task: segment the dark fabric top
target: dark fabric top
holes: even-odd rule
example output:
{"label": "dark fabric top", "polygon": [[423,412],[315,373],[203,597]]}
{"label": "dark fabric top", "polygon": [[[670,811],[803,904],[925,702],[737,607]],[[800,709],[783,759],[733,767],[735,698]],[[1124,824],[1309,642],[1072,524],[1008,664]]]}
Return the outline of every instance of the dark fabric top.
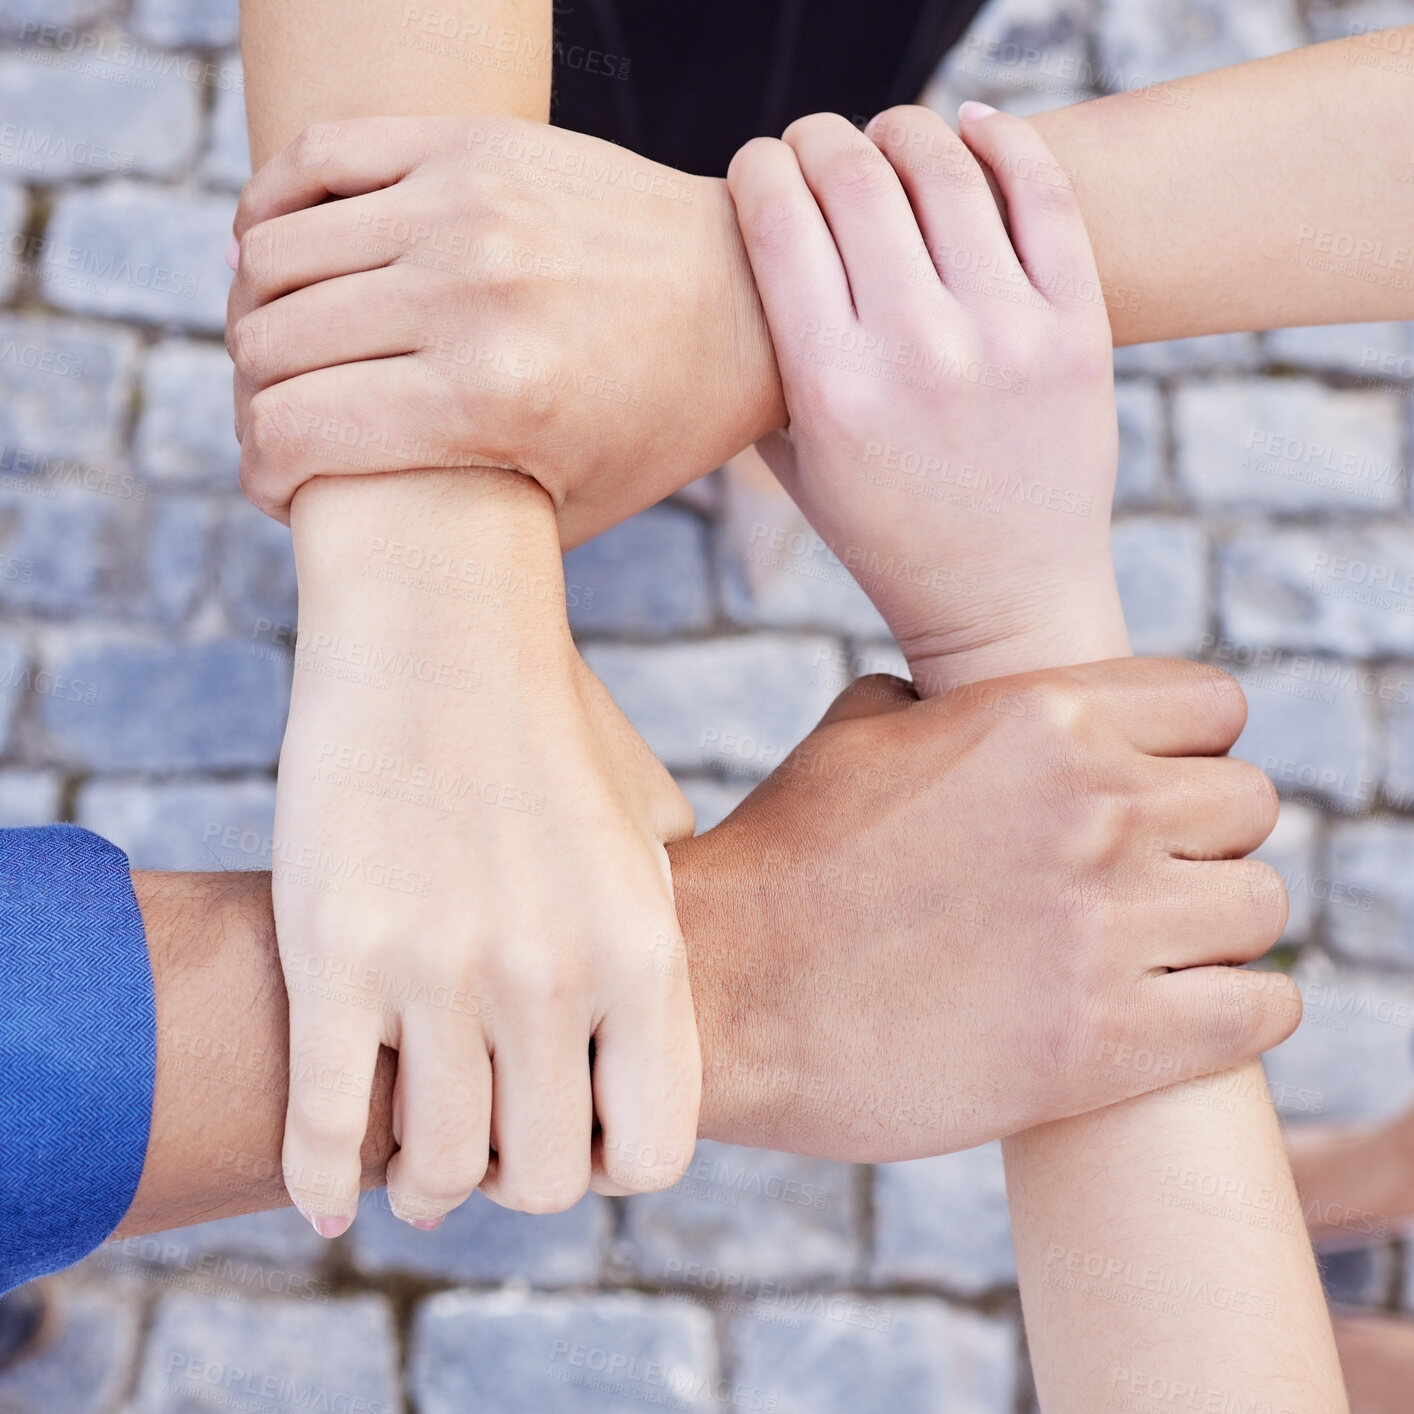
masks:
{"label": "dark fabric top", "polygon": [[834,111],[861,122],[892,104],[915,101],[936,65],[981,8],[980,0],[657,0],[555,0],[555,94],[551,120],[560,126],[611,140],[662,163],[701,176],[724,176],[733,153],[752,136],[778,136],[793,119],[815,111]]}

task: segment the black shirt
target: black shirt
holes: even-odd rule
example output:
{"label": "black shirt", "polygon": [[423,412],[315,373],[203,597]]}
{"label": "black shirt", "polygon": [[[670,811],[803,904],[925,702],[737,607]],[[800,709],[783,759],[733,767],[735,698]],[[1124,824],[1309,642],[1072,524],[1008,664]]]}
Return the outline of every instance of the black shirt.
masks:
{"label": "black shirt", "polygon": [[723,176],[734,152],[752,136],[777,135],[795,118],[816,111],[835,111],[861,123],[892,104],[915,101],[935,66],[981,8],[980,0],[665,0],[555,0],[555,124],[611,140],[662,163],[699,175]]}

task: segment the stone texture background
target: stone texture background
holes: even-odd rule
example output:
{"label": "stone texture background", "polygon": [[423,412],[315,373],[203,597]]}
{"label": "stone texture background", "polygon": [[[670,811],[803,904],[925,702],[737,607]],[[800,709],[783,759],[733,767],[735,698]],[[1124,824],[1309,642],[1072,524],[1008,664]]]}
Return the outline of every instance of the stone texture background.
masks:
{"label": "stone texture background", "polygon": [[[290,664],[267,631],[295,614],[288,534],[240,500],[222,327],[228,226],[245,166],[235,0],[0,0],[0,824],[74,820],[118,840],[139,865],[184,869],[260,865],[212,847],[226,828],[268,835]],[[475,1199],[432,1236],[398,1225],[375,1199],[347,1238],[327,1247],[290,1213],[223,1223],[110,1247],[61,1280],[65,1324],[47,1355],[0,1379],[0,1408],[176,1414],[219,1404],[261,1409],[585,1411],[644,1407],[1015,1414],[1031,1407],[997,1150],[871,1170],[707,1145],[680,1191],[629,1205],[591,1197],[565,1216],[530,1221]],[[1118,355],[1123,461],[1115,545],[1136,649],[1208,657],[1240,674],[1253,704],[1241,750],[1279,779],[1287,804],[1269,854],[1287,878],[1294,907],[1285,956],[1307,987],[1308,1021],[1269,1062],[1279,1098],[1291,1117],[1388,1114],[1414,1097],[1409,1010],[1414,998],[1414,604],[1409,465],[1414,348],[1404,324],[1209,338]],[[575,624],[591,661],[712,824],[808,728],[851,673],[897,664],[877,616],[844,574],[816,549],[774,560],[759,553],[763,526],[797,527],[790,506],[738,465],[573,554],[568,578],[582,590]],[[955,52],[930,93],[942,110],[971,95],[1026,111],[1414,17],[1414,3],[1275,0],[996,0]],[[1329,1283],[1347,1301],[1414,1310],[1414,1266],[1393,1240],[1328,1260]]]}

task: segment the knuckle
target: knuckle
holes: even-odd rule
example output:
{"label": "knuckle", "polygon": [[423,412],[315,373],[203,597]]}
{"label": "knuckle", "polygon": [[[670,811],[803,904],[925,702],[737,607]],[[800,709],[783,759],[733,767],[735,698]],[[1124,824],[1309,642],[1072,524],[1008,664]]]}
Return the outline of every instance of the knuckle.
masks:
{"label": "knuckle", "polygon": [[342,130],[342,125],[334,121],[323,120],[311,123],[302,130],[291,145],[290,154],[293,165],[303,169],[315,168],[322,165],[328,158]]}
{"label": "knuckle", "polygon": [[514,1181],[502,1185],[500,1197],[503,1205],[531,1215],[549,1215],[566,1211],[576,1205],[588,1190],[588,1174],[579,1174],[546,1172],[532,1181]]}
{"label": "knuckle", "polygon": [[1243,689],[1234,677],[1221,669],[1209,664],[1193,664],[1191,673],[1195,689],[1195,710],[1216,731],[1221,732],[1228,745],[1236,741],[1246,723],[1247,703]]}
{"label": "knuckle", "polygon": [[1242,862],[1247,908],[1251,915],[1256,939],[1265,946],[1273,944],[1280,938],[1285,929],[1289,914],[1289,899],[1285,883],[1275,869],[1262,861],[1246,860]]}
{"label": "knuckle", "polygon": [[819,178],[823,187],[831,193],[849,199],[869,199],[883,192],[893,179],[891,169],[872,144],[857,145],[853,144],[831,155],[823,164]]}
{"label": "knuckle", "polygon": [[277,361],[273,345],[273,317],[264,310],[257,310],[240,318],[229,332],[228,349],[239,372],[248,382],[259,387],[266,384]]}
{"label": "knuckle", "polygon": [[746,237],[751,247],[769,255],[787,254],[798,242],[810,211],[806,202],[800,198],[783,193],[774,193],[751,205],[744,223]]}
{"label": "knuckle", "polygon": [[298,422],[294,409],[282,394],[266,388],[254,394],[250,401],[244,438],[242,444],[245,451],[267,463],[280,461],[292,451],[298,440]]}
{"label": "knuckle", "polygon": [[1025,709],[1025,716],[1045,738],[1068,743],[1081,735],[1090,718],[1090,701],[1078,684],[1063,676],[1052,675],[1031,682],[1020,690],[1020,700]]}
{"label": "knuckle", "polygon": [[312,1081],[291,1086],[288,1126],[307,1143],[325,1150],[350,1149],[356,1150],[363,1140],[366,1122],[355,1105],[350,1104],[347,1096]]}
{"label": "knuckle", "polygon": [[276,221],[264,221],[250,229],[240,238],[239,277],[250,284],[259,298],[273,286],[278,276]]}

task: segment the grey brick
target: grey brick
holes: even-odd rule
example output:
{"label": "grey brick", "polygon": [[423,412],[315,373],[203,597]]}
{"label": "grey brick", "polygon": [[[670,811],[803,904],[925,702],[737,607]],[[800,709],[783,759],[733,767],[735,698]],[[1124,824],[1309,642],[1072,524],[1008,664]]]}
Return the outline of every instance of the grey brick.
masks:
{"label": "grey brick", "polygon": [[1139,654],[1180,655],[1194,651],[1201,643],[1206,626],[1207,542],[1202,527],[1192,522],[1158,518],[1129,518],[1114,524],[1111,540],[1118,586],[1133,650]]}
{"label": "grey brick", "polygon": [[1299,368],[1361,375],[1374,380],[1414,378],[1414,357],[1410,352],[1408,324],[1390,322],[1383,323],[1329,325],[1272,330],[1265,335],[1266,350],[1273,361]]}
{"label": "grey brick", "polygon": [[775,482],[763,486],[740,476],[724,480],[724,511],[717,534],[717,563],[725,612],[736,623],[751,626],[824,628],[859,636],[887,636],[888,628],[858,583]]}
{"label": "grey brick", "polygon": [[1330,873],[1335,887],[1325,909],[1326,925],[1332,947],[1352,960],[1414,967],[1414,823],[1381,819],[1335,824],[1330,841]]}
{"label": "grey brick", "polygon": [[1012,1414],[1016,1396],[1015,1332],[1010,1323],[932,1302],[889,1299],[881,1310],[869,1297],[859,1297],[859,1304],[880,1318],[871,1328],[845,1320],[806,1320],[798,1329],[742,1318],[733,1324],[731,1342],[737,1355],[736,1378],[743,1386],[779,1392],[776,1414],[858,1414],[865,1410],[887,1410],[891,1414]]}
{"label": "grey brick", "polygon": [[1115,386],[1119,434],[1119,458],[1115,502],[1119,506],[1150,504],[1161,499],[1164,493],[1163,478],[1164,435],[1162,397],[1153,384],[1133,379],[1121,379]]}
{"label": "grey brick", "polygon": [[129,332],[88,327],[41,316],[0,315],[0,452],[0,474],[7,477],[23,473],[27,466],[14,455],[15,450],[35,456],[67,458],[107,464],[118,453],[139,341]]}
{"label": "grey brick", "polygon": [[688,645],[638,646],[606,644],[589,645],[584,656],[653,751],[670,769],[689,770],[718,765],[747,777],[767,775],[815,725],[833,698],[828,681],[820,672],[820,665],[830,662],[839,645],[824,637],[760,634]]}
{"label": "grey brick", "polygon": [[1304,958],[1294,973],[1305,1001],[1303,1021],[1291,1038],[1267,1054],[1264,1061],[1279,1111],[1293,1120],[1387,1118],[1405,1109],[1414,1098],[1414,981],[1333,964],[1323,958]]}
{"label": "grey brick", "polygon": [[111,594],[121,566],[125,536],[130,539],[133,526],[130,509],[114,499],[67,488],[51,496],[0,490],[0,603],[9,609],[68,616],[98,607],[100,597]]}
{"label": "grey brick", "polygon": [[238,491],[239,444],[235,438],[231,362],[221,345],[168,340],[150,354],[143,379],[143,406],[135,437],[135,462],[143,475],[160,482]]}
{"label": "grey brick", "polygon": [[1317,851],[1320,814],[1296,802],[1284,801],[1281,805],[1277,825],[1265,843],[1253,855],[1273,867],[1282,877],[1288,892],[1290,911],[1283,941],[1293,942],[1308,939],[1320,903],[1330,896],[1332,880],[1318,869]]}
{"label": "grey brick", "polygon": [[1329,389],[1311,379],[1223,379],[1178,389],[1173,403],[1178,468],[1183,489],[1206,509],[1251,504],[1282,512],[1340,509],[1372,513],[1401,504],[1405,479],[1401,458],[1402,433],[1399,399],[1389,392]]}
{"label": "grey brick", "polygon": [[[709,1298],[741,1292],[743,1283],[769,1281],[800,1282],[850,1272],[857,1235],[853,1170],[846,1164],[702,1141],[682,1182],[664,1193],[639,1197],[626,1205],[627,1260],[644,1280],[685,1287]],[[701,1268],[721,1273],[723,1283],[705,1280]]]}
{"label": "grey brick", "polygon": [[235,208],[234,197],[172,190],[124,181],[65,191],[57,199],[39,275],[46,300],[69,310],[214,332],[224,329],[226,295],[232,273],[224,261]]}
{"label": "grey brick", "polygon": [[219,1298],[180,1294],[163,1298],[156,1307],[132,1407],[133,1414],[183,1414],[204,1407],[214,1387],[271,1414],[294,1414],[294,1410],[323,1407],[352,1409],[360,1398],[369,1414],[394,1414],[399,1408],[397,1345],[391,1309],[381,1297],[366,1295],[329,1303],[283,1300],[233,1302]]}
{"label": "grey brick", "polygon": [[211,548],[218,508],[206,500],[189,497],[163,497],[149,504],[143,587],[129,602],[132,614],[171,626],[187,620],[211,576],[212,558]]}
{"label": "grey brick", "polygon": [[104,1414],[116,1407],[129,1382],[137,1353],[141,1318],[140,1309],[114,1294],[68,1286],[51,1291],[58,1304],[57,1323],[52,1338],[35,1352],[0,1373],[0,1406],[9,1414]]}
{"label": "grey brick", "polygon": [[1116,373],[1124,375],[1146,375],[1165,378],[1194,373],[1255,369],[1261,362],[1261,349],[1256,335],[1243,333],[1202,336],[1116,348],[1114,355]]}
{"label": "grey brick", "polygon": [[969,98],[981,98],[1019,114],[1075,101],[1090,91],[1097,76],[1088,60],[1087,8],[1083,0],[1069,0],[1053,4],[1043,0],[993,0],[984,8],[945,61],[939,75],[952,89]]}
{"label": "grey brick", "polygon": [[152,43],[173,48],[182,47],[222,48],[236,44],[239,37],[239,0],[135,0],[130,20],[131,27],[138,35]]}
{"label": "grey brick", "polygon": [[701,834],[713,828],[737,807],[749,792],[749,783],[726,782],[700,777],[689,777],[677,781],[693,808],[696,818],[696,833]]}
{"label": "grey brick", "polygon": [[19,636],[0,631],[0,753],[9,748],[13,722],[20,702],[32,685],[33,671],[25,645]]}
{"label": "grey brick", "polygon": [[55,773],[35,770],[7,770],[0,773],[0,828],[43,825],[55,822],[59,816],[61,780]]}
{"label": "grey brick", "polygon": [[1238,641],[1361,657],[1414,651],[1414,540],[1406,527],[1378,526],[1359,531],[1333,527],[1310,530],[1259,530],[1237,536],[1220,554],[1220,589],[1223,631]]}
{"label": "grey brick", "polygon": [[119,640],[81,633],[51,644],[48,665],[59,680],[81,689],[77,699],[54,692],[43,697],[40,714],[55,759],[99,771],[149,770],[160,771],[267,769],[276,763],[289,701],[289,670],[284,659],[259,652],[242,640],[220,639],[194,645]]}
{"label": "grey brick", "polygon": [[[117,844],[128,854],[134,868],[210,872],[238,869],[269,868],[270,860],[263,843],[272,835],[275,791],[273,780],[168,782],[154,783],[125,780],[95,780],[85,784],[77,795],[76,821]],[[259,835],[262,845],[258,853],[230,848],[231,830],[242,836]]]}
{"label": "grey brick", "polygon": [[[1384,762],[1382,785],[1384,794],[1400,808],[1408,808],[1414,804],[1414,701],[1393,702],[1388,710],[1385,725]],[[1390,666],[1388,676],[1397,682],[1414,682],[1414,666],[1402,664]],[[1414,699],[1414,690],[1407,695]]]}
{"label": "grey brick", "polygon": [[0,108],[6,115],[0,126],[0,164],[29,182],[44,183],[117,174],[171,176],[188,166],[196,150],[201,121],[201,89],[175,70],[164,72],[153,55],[139,57],[136,66],[145,74],[142,85],[131,82],[134,66],[91,55],[71,58],[56,54],[57,63],[37,63],[27,54],[0,55]]}
{"label": "grey brick", "polygon": [[19,247],[27,216],[27,197],[22,189],[7,182],[0,182],[0,301],[7,300],[17,284],[22,262],[11,252],[12,245]]}
{"label": "grey brick", "polygon": [[711,1319],[706,1312],[679,1302],[659,1301],[632,1294],[550,1297],[511,1291],[491,1294],[447,1292],[421,1302],[414,1317],[409,1362],[409,1391],[421,1414],[546,1414],[620,1414],[658,1404],[700,1413],[733,1405],[717,1401],[720,1373]]}
{"label": "grey brick", "polygon": [[[204,1223],[167,1232],[112,1240],[75,1268],[76,1276],[134,1280],[173,1291],[223,1295],[234,1300],[282,1295],[306,1302],[328,1301],[332,1286],[318,1274],[329,1247],[302,1216],[291,1208]],[[268,1177],[269,1168],[257,1175],[253,1164],[249,1169],[252,1182]],[[234,1164],[238,1160],[223,1150],[219,1161]]]}
{"label": "grey brick", "polygon": [[972,1297],[996,1287],[1015,1284],[1016,1272],[1000,1143],[940,1157],[878,1166],[874,1175],[875,1251],[872,1273],[875,1284],[927,1284]]}
{"label": "grey brick", "polygon": [[1098,31],[1102,63],[1118,70],[1119,78],[1110,85],[1116,88],[1129,88],[1194,74],[1299,47],[1306,41],[1294,0],[1249,0],[1237,6],[1219,0],[1103,0]]}
{"label": "grey brick", "polygon": [[1372,698],[1362,689],[1369,675],[1364,670],[1332,660],[1287,657],[1250,669],[1222,662],[1239,682],[1248,698],[1248,723],[1233,753],[1263,768],[1284,795],[1316,797],[1338,812],[1361,813],[1374,801],[1376,783],[1376,743],[1372,718]]}
{"label": "grey brick", "polygon": [[454,1282],[493,1283],[516,1281],[547,1287],[594,1283],[599,1276],[613,1216],[606,1199],[590,1194],[565,1213],[536,1216],[504,1209],[478,1193],[447,1216],[442,1226],[432,1233],[419,1232],[393,1216],[384,1189],[364,1197],[349,1239],[355,1265],[365,1273],[401,1272]]}
{"label": "grey brick", "polygon": [[39,38],[42,44],[46,38],[44,32],[56,28],[69,29],[83,24],[100,14],[109,5],[109,0],[0,0],[0,28],[18,30],[24,38]]}
{"label": "grey brick", "polygon": [[218,89],[212,111],[210,146],[199,167],[201,178],[209,184],[239,190],[250,178],[250,156],[244,99],[243,78],[238,61],[233,60],[228,71],[233,80]]}
{"label": "grey brick", "polygon": [[1314,3],[1307,9],[1307,23],[1314,42],[1321,42],[1401,26],[1409,22],[1408,0],[1335,0],[1334,3]]}
{"label": "grey brick", "polygon": [[1388,1244],[1376,1247],[1358,1248],[1344,1251],[1317,1253],[1318,1265],[1328,1300],[1339,1305],[1367,1307],[1384,1305],[1393,1274],[1394,1254]]}
{"label": "grey brick", "polygon": [[624,634],[661,635],[706,628],[714,616],[712,588],[709,575],[707,529],[701,519],[687,511],[656,506],[609,530],[564,557],[569,622],[576,634]]}
{"label": "grey brick", "polygon": [[232,503],[224,519],[220,564],[221,596],[234,623],[245,633],[257,636],[269,633],[269,624],[292,625],[296,622],[297,587],[290,529],[258,512],[245,501]]}

